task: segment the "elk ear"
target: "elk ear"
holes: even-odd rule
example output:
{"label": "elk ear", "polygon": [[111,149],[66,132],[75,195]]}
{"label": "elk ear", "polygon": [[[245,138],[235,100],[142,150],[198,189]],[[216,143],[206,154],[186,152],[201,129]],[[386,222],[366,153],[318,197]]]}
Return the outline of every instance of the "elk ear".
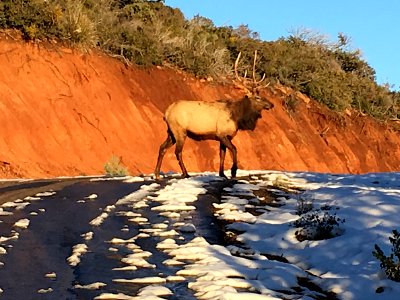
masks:
{"label": "elk ear", "polygon": [[245,98],[249,99],[253,97],[253,92],[247,89],[246,88]]}
{"label": "elk ear", "polygon": [[251,103],[252,102],[252,98],[251,95],[246,94],[243,99],[244,102],[247,103]]}

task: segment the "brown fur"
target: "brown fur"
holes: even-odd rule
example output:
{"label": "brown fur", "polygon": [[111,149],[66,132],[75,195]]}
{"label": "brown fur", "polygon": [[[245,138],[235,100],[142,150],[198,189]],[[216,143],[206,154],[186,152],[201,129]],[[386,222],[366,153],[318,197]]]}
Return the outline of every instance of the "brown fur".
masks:
{"label": "brown fur", "polygon": [[239,130],[255,130],[257,120],[261,117],[261,109],[255,109],[252,105],[251,101],[246,95],[242,100],[235,102],[228,102],[227,107],[231,112],[232,118],[236,123]]}
{"label": "brown fur", "polygon": [[182,151],[186,136],[198,141],[201,140],[212,139],[220,142],[220,162],[219,175],[225,177],[224,172],[224,163],[226,148],[230,150],[233,160],[233,164],[231,169],[232,177],[236,177],[237,165],[237,159],[236,148],[231,141],[236,134],[238,130],[254,130],[258,119],[261,118],[261,111],[264,109],[270,109],[274,106],[269,101],[256,95],[250,98],[247,96],[238,101],[218,101],[214,102],[190,101],[181,100],[173,103],[167,108],[164,119],[168,126],[168,137],[160,147],[159,154],[155,171],[155,176],[158,180],[160,173],[161,163],[167,149],[176,143],[175,153],[184,177],[189,177],[182,159]]}

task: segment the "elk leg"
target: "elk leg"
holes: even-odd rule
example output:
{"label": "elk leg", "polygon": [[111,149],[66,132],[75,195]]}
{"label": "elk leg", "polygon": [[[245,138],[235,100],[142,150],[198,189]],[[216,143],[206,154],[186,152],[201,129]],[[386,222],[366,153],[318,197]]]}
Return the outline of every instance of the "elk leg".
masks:
{"label": "elk leg", "polygon": [[177,139],[176,144],[175,154],[177,159],[179,163],[179,165],[182,171],[182,178],[186,178],[190,177],[187,171],[182,158],[182,152],[185,140],[186,137],[181,138]]}
{"label": "elk leg", "polygon": [[219,175],[220,177],[227,178],[225,174],[224,173],[224,163],[226,151],[226,147],[221,141],[220,144],[220,158]]}
{"label": "elk leg", "polygon": [[157,181],[160,177],[160,170],[163,158],[168,148],[170,148],[175,142],[171,134],[169,133],[168,132],[168,137],[160,147],[159,149],[159,153],[157,161],[157,163],[154,174],[155,174],[155,179],[157,179]]}
{"label": "elk leg", "polygon": [[237,166],[237,152],[236,148],[231,141],[231,138],[227,137],[221,138],[221,143],[222,143],[230,150],[232,157],[233,163],[231,168],[231,172],[232,178],[235,178],[238,167]]}

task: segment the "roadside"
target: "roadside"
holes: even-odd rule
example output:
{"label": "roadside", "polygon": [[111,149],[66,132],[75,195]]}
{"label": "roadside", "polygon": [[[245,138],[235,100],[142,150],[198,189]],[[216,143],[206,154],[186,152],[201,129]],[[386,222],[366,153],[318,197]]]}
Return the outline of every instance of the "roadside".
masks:
{"label": "roadside", "polygon": [[47,191],[59,191],[63,189],[68,186],[72,185],[78,182],[88,181],[93,177],[87,177],[83,178],[56,178],[52,179],[26,180],[12,180],[0,181],[0,205],[8,201],[13,201],[17,199],[23,199],[23,198]]}

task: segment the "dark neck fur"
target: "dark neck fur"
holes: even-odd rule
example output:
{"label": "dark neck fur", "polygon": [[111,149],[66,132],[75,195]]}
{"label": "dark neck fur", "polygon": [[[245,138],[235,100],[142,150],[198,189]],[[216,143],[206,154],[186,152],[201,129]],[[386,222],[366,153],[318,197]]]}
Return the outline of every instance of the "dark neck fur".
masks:
{"label": "dark neck fur", "polygon": [[231,112],[232,118],[237,124],[239,130],[254,130],[256,126],[257,121],[261,116],[260,110],[253,108],[251,101],[246,95],[242,100],[237,101],[233,102],[228,102],[227,105],[228,108]]}

